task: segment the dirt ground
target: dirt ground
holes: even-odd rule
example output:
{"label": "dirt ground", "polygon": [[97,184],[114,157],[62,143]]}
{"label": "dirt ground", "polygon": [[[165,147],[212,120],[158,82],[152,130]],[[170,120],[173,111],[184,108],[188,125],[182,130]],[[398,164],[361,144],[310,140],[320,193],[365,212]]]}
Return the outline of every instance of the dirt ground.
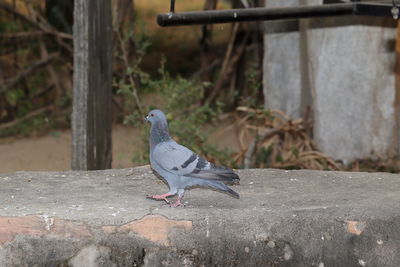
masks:
{"label": "dirt ground", "polygon": [[[18,139],[14,138],[0,139],[0,173],[8,173],[18,171],[58,171],[70,169],[71,147],[71,133],[69,129],[62,131],[53,131],[44,136]],[[139,131],[131,127],[117,125],[113,127],[113,168],[124,168],[133,166],[132,158],[135,150],[140,145],[140,138],[138,135]]]}
{"label": "dirt ground", "polygon": [[[63,131],[53,131],[44,136],[39,137],[21,138],[14,138],[0,139],[0,173],[9,173],[17,171],[61,171],[70,169],[71,149],[71,130],[65,130]],[[133,161],[134,152],[140,149],[147,149],[148,144],[143,144],[140,135],[139,129],[120,125],[114,125],[112,137],[113,147],[113,157],[112,168],[126,168],[139,165]],[[217,145],[222,148],[229,147],[233,150],[237,150],[238,147],[236,134],[232,126],[222,125],[209,137],[209,142]]]}

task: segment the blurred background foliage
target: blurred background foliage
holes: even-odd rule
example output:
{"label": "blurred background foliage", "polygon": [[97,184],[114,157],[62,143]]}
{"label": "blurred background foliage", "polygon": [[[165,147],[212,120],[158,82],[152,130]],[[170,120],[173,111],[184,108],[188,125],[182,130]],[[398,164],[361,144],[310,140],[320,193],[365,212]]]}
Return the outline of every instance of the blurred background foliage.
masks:
{"label": "blurred background foliage", "polygon": [[[288,118],[283,112],[263,110],[262,79],[263,37],[260,22],[254,22],[201,26],[161,28],[156,25],[155,18],[158,13],[169,11],[169,1],[149,0],[112,0],[114,36],[113,84],[113,122],[128,124],[142,129],[142,140],[147,143],[148,126],[142,126],[142,118],[150,109],[157,108],[165,110],[170,123],[171,133],[175,139],[217,163],[237,167],[271,167],[292,169],[303,168],[334,170],[386,170],[397,172],[397,168],[389,163],[385,164],[378,160],[372,161],[361,160],[345,166],[320,153],[312,141],[312,121]],[[73,64],[73,0],[3,0],[0,4],[0,137],[40,135],[54,129],[68,128],[70,124]],[[257,0],[239,1],[194,0],[190,1],[177,1],[176,11],[191,10],[235,8],[242,7],[244,2],[251,7],[263,6],[263,1]],[[225,131],[235,132],[237,146],[234,150],[228,145],[224,148],[208,143],[208,136],[217,129],[223,137]],[[133,161],[136,165],[148,162],[148,151],[139,149],[133,156]]]}

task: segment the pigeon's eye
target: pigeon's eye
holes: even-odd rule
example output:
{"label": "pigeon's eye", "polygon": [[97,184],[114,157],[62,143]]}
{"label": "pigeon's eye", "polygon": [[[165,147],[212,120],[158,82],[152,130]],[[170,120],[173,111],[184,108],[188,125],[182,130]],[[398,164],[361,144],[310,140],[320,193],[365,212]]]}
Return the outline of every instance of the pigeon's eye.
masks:
{"label": "pigeon's eye", "polygon": [[151,117],[155,116],[153,115],[155,114],[150,114]]}

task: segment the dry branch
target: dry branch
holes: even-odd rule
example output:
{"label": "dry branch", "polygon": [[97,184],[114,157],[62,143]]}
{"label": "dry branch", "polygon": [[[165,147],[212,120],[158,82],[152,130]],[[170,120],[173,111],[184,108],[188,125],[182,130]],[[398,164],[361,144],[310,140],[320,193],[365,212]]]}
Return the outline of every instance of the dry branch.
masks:
{"label": "dry branch", "polygon": [[267,131],[260,136],[258,136],[252,141],[248,147],[246,152],[244,156],[244,168],[246,168],[247,169],[252,167],[251,164],[251,160],[255,151],[256,148],[259,141],[259,140],[263,140],[272,136],[279,132],[279,130],[277,129],[271,129]]}
{"label": "dry branch", "polygon": [[[135,102],[141,117],[144,117],[145,115],[143,111],[139,97],[137,93],[137,88],[132,73],[128,73],[128,76],[130,84],[132,88],[132,91]],[[122,58],[125,66],[126,71],[127,70],[130,68],[131,68],[128,60],[128,54],[125,48],[125,43],[124,45],[123,39],[120,33],[118,31],[117,36],[120,46],[122,54]]]}
{"label": "dry branch", "polygon": [[[200,49],[201,66],[199,72],[202,81],[208,81],[206,82],[212,81],[213,72],[211,71],[214,69],[216,60],[215,61],[214,56],[213,49],[211,49],[212,44],[213,24],[207,25],[201,25],[201,36],[199,41]],[[215,10],[217,6],[218,0],[205,0],[203,10]]]}
{"label": "dry branch", "polygon": [[[340,170],[341,168],[335,161],[326,155],[318,151],[310,136],[307,133],[307,128],[304,121],[300,119],[291,120],[287,115],[280,111],[276,111],[272,110],[268,112],[261,109],[253,109],[245,107],[240,107],[237,109],[241,117],[239,120],[239,141],[242,151],[238,153],[236,158],[243,163],[245,168],[252,168],[252,158],[257,157],[256,152],[264,149],[269,152],[268,162],[260,162],[258,167],[292,168],[323,169],[327,168]],[[249,142],[249,138],[245,138],[245,136],[253,136],[253,140]]]}
{"label": "dry branch", "polygon": [[60,32],[52,29],[49,25],[45,24],[38,23],[31,19],[25,15],[19,12],[11,6],[10,5],[3,2],[0,2],[0,8],[12,14],[20,19],[25,22],[38,29],[42,31],[46,34],[54,35],[60,38],[72,40],[73,38],[71,34]]}
{"label": "dry branch", "polygon": [[59,57],[58,53],[52,53],[54,54],[50,54],[47,58],[40,59],[42,60],[37,61],[22,71],[17,74],[11,81],[7,82],[5,86],[1,87],[0,88],[0,94],[5,92],[10,89],[16,86],[21,80],[25,79],[33,74],[40,69],[47,66]]}
{"label": "dry branch", "polygon": [[211,104],[221,92],[225,83],[229,78],[233,79],[231,78],[232,74],[237,66],[239,61],[242,57],[245,51],[246,46],[250,36],[250,32],[247,31],[240,44],[239,45],[235,45],[241,23],[235,24],[231,39],[230,40],[227,52],[225,56],[221,71],[217,80],[216,85],[214,89],[206,100],[205,104]]}
{"label": "dry branch", "polygon": [[21,122],[37,116],[48,111],[52,110],[54,107],[53,105],[49,105],[49,106],[44,107],[36,110],[22,117],[6,123],[0,124],[0,130],[4,130],[4,129],[12,127],[16,125]]}
{"label": "dry branch", "polygon": [[50,34],[42,31],[34,31],[32,32],[24,32],[10,33],[6,33],[0,34],[0,42],[4,44],[10,41],[19,40],[17,41],[26,40],[30,40],[47,35],[49,35]]}
{"label": "dry branch", "polygon": [[233,30],[231,36],[228,46],[221,69],[215,88],[212,91],[206,101],[205,104],[210,104],[215,98],[219,92],[222,88],[223,82],[225,81],[226,77],[225,73],[227,72],[227,67],[231,57],[232,57],[233,50],[236,37],[239,27],[239,23],[235,23],[233,26]]}
{"label": "dry branch", "polygon": [[8,4],[4,3],[5,2],[0,2],[0,8],[12,14],[23,21],[29,24],[37,29],[54,36],[57,42],[60,46],[64,48],[72,54],[73,50],[71,46],[62,39],[65,39],[71,40],[73,39],[72,35],[54,30],[51,26],[46,23],[39,23],[35,21],[23,14],[18,11]]}
{"label": "dry branch", "polygon": [[[47,71],[54,84],[56,91],[55,89],[56,94],[55,99],[59,99],[63,92],[59,78],[56,72],[51,64],[47,64],[46,69],[47,67]],[[43,40],[41,39],[39,43],[39,45],[41,52],[41,56],[44,58],[48,58],[49,56],[49,54],[46,46]]]}
{"label": "dry branch", "polygon": [[116,22],[117,28],[121,30],[125,28],[125,23],[130,23],[134,21],[135,21],[135,14],[134,1],[130,0],[118,0],[117,3],[117,11]]}

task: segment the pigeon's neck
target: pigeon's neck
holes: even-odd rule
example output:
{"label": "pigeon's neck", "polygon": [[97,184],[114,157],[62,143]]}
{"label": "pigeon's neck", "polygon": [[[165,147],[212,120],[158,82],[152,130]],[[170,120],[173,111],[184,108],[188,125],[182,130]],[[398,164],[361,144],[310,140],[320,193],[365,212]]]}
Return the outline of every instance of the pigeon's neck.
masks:
{"label": "pigeon's neck", "polygon": [[152,149],[158,144],[162,142],[168,141],[172,138],[169,135],[168,129],[168,125],[166,123],[158,122],[154,122],[152,126],[150,132],[150,141],[151,149]]}

